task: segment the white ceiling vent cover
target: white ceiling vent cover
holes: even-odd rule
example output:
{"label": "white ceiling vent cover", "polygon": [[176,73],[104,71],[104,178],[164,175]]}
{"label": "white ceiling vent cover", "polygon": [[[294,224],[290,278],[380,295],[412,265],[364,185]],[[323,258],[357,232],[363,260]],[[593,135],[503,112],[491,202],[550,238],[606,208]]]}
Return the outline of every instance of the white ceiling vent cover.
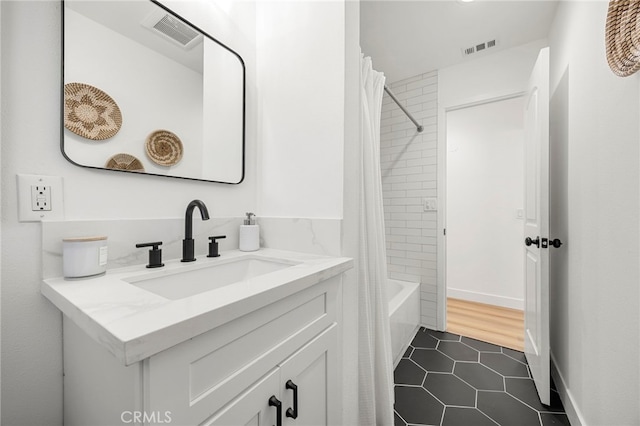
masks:
{"label": "white ceiling vent cover", "polygon": [[180,46],[186,50],[190,49],[202,40],[202,35],[184,22],[168,13],[162,10],[156,10],[144,19],[141,24],[155,33],[160,35],[164,38],[169,40]]}
{"label": "white ceiling vent cover", "polygon": [[463,56],[468,56],[494,47],[498,45],[497,39],[493,39],[488,41],[484,42],[468,47],[461,49]]}

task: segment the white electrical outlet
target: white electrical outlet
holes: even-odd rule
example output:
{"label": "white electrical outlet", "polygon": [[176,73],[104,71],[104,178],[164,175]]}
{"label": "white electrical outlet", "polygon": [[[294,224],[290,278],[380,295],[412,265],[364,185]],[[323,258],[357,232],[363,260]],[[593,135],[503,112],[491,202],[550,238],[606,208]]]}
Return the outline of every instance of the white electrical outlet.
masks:
{"label": "white electrical outlet", "polygon": [[17,174],[18,198],[18,209],[19,221],[24,222],[29,222],[47,220],[57,220],[64,219],[63,200],[63,182],[62,177],[53,176],[31,175]]}
{"label": "white electrical outlet", "polygon": [[31,211],[51,211],[51,187],[43,185],[31,185]]}
{"label": "white electrical outlet", "polygon": [[428,211],[437,211],[437,198],[424,198],[423,201],[423,211],[427,212]]}

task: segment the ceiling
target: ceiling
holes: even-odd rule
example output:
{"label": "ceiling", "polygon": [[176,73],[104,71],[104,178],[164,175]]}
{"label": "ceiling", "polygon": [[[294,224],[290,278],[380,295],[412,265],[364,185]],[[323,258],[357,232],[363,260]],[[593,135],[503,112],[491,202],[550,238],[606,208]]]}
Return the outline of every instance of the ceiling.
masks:
{"label": "ceiling", "polygon": [[[374,68],[385,73],[388,82],[394,82],[426,72],[463,62],[485,55],[547,37],[550,26],[555,15],[558,2],[549,0],[528,1],[512,0],[477,0],[471,3],[463,3],[458,0],[415,0],[411,1],[395,0],[363,0],[360,4],[360,42],[364,55],[372,57]],[[462,52],[465,48],[496,39],[497,46],[465,57]]]}
{"label": "ceiling", "polygon": [[[194,43],[190,48],[184,48],[142,24],[147,19],[154,22],[152,18],[159,18],[168,14],[159,7],[148,1],[103,1],[93,0],[91,1],[64,1],[65,9],[71,9],[88,19],[163,55],[201,74],[203,73],[203,52],[202,43]],[[70,21],[71,16],[66,18]]]}

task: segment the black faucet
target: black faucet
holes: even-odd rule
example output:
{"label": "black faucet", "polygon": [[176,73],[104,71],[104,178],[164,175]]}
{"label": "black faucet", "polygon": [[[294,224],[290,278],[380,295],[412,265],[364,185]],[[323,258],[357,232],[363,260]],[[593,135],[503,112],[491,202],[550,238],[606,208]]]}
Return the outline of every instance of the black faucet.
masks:
{"label": "black faucet", "polygon": [[203,220],[209,220],[209,214],[206,206],[201,200],[193,200],[187,205],[185,220],[185,238],[183,241],[183,253],[182,262],[191,262],[196,260],[194,254],[194,241],[192,237],[192,231],[193,225],[192,223],[193,211],[196,207],[200,210],[201,216]]}

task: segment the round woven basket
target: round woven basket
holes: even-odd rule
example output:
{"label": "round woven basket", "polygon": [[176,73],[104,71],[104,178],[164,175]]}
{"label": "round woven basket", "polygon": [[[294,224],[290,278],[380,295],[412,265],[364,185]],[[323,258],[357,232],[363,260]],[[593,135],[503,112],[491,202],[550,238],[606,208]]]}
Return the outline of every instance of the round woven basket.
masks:
{"label": "round woven basket", "polygon": [[122,114],[116,102],[107,94],[101,90],[87,84],[79,83],[69,83],[64,86],[64,124],[67,129],[78,135],[91,140],[104,140],[112,137],[119,131],[122,125]]}
{"label": "round woven basket", "polygon": [[605,37],[607,61],[612,71],[619,76],[624,77],[632,75],[640,69],[640,20],[637,18],[640,11],[640,0],[611,0],[609,3],[607,16]]}
{"label": "round woven basket", "polygon": [[123,170],[141,172],[145,172],[144,167],[141,161],[134,156],[129,154],[123,153],[118,153],[109,158],[106,164],[105,163],[105,168],[119,170]]}
{"label": "round woven basket", "polygon": [[166,130],[156,130],[147,137],[145,145],[146,152],[150,159],[157,164],[164,166],[171,166],[177,164],[181,159],[183,155],[183,148],[182,143],[178,136],[171,132]]}

